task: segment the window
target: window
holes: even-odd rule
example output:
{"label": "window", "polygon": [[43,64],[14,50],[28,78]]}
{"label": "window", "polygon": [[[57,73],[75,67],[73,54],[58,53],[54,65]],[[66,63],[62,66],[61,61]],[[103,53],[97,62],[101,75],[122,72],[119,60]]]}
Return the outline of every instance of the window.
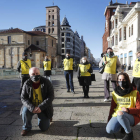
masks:
{"label": "window", "polygon": [[11,36],[8,36],[8,44],[11,44]]}
{"label": "window", "polygon": [[48,32],[50,35],[50,29],[49,27]]}
{"label": "window", "polygon": [[115,45],[118,45],[118,35],[115,36],[116,41]]}
{"label": "window", "polygon": [[52,48],[53,46],[53,39],[52,41]]}
{"label": "window", "polygon": [[54,10],[51,11],[54,12]]}
{"label": "window", "polygon": [[50,16],[49,14],[49,21],[51,17]]}
{"label": "window", "polygon": [[52,15],[52,19],[54,20],[54,15]]}
{"label": "window", "polygon": [[43,29],[43,32],[46,32],[46,29]]}
{"label": "window", "polygon": [[36,41],[36,45],[39,45],[39,41]]}
{"label": "window", "polygon": [[30,40],[28,40],[28,45],[30,45]]}
{"label": "window", "polygon": [[67,33],[66,36],[70,36],[70,33]]}
{"label": "window", "polygon": [[54,33],[54,28],[52,28],[52,33]]}
{"label": "window", "polygon": [[64,38],[62,38],[62,42],[64,42]]}
{"label": "window", "polygon": [[62,53],[64,53],[64,49],[62,49]]}
{"label": "window", "polygon": [[64,44],[62,44],[62,48],[64,48]]}
{"label": "window", "polygon": [[113,19],[112,25],[112,29],[114,29],[114,21]]}
{"label": "window", "polygon": [[129,38],[130,36],[130,26],[129,28]]}
{"label": "window", "polygon": [[52,26],[54,26],[54,20],[52,23]]}
{"label": "window", "polygon": [[64,36],[64,33],[62,33],[61,36]]}
{"label": "window", "polygon": [[124,40],[126,40],[126,27],[124,27]]}
{"label": "window", "polygon": [[50,22],[48,22],[48,26],[50,26]]}
{"label": "window", "polygon": [[117,28],[118,21],[119,20],[115,19],[116,27]]}
{"label": "window", "polygon": [[133,35],[133,25],[132,23],[131,30],[131,35]]}
{"label": "window", "polygon": [[121,29],[119,31],[119,41],[123,40],[122,39],[122,36]]}
{"label": "window", "polygon": [[69,42],[70,42],[70,38],[67,38],[66,41]]}
{"label": "window", "polygon": [[114,35],[112,38],[112,46],[114,46]]}

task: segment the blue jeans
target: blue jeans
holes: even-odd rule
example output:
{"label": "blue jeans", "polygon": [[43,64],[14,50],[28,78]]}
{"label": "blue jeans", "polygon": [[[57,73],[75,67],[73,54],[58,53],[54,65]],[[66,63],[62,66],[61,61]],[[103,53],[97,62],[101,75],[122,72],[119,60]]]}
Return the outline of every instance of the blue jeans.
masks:
{"label": "blue jeans", "polygon": [[122,127],[123,127],[126,133],[130,133],[131,131],[131,126],[135,125],[134,124],[134,117],[130,114],[127,113],[123,111],[122,110],[123,114],[124,115],[117,115],[117,117],[112,117],[108,123],[106,127],[106,132],[110,134],[118,132],[121,128]]}
{"label": "blue jeans", "polygon": [[[35,114],[31,112],[25,107],[24,106],[22,113],[23,127],[22,126],[23,130],[27,130],[28,131],[32,129],[32,123],[31,125],[32,116]],[[45,131],[49,128],[50,124],[50,119],[47,118],[43,112],[40,113],[36,115],[38,115],[38,124],[39,128],[43,131]]]}
{"label": "blue jeans", "polygon": [[[73,80],[73,70],[69,71],[64,71],[64,73],[66,80],[67,89],[69,90],[71,87],[71,91],[74,91]],[[69,83],[70,83],[70,84],[69,85]]]}

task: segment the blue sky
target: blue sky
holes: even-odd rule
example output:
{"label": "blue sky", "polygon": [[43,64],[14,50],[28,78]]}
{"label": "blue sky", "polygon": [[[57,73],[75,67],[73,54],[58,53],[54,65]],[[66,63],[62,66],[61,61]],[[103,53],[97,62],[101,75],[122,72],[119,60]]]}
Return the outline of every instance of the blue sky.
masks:
{"label": "blue sky", "polygon": [[[85,41],[88,48],[90,48],[92,53],[95,58],[99,58],[102,51],[102,38],[104,31],[105,25],[105,21],[104,12],[106,7],[109,4],[110,0],[54,0],[54,5],[56,5],[61,9],[60,14],[60,19],[62,23],[65,14],[70,24],[73,31],[77,30],[80,36],[83,35]],[[42,25],[45,25],[46,15],[46,8],[44,7],[51,6],[52,6],[53,2],[53,0],[0,0],[0,29],[7,29],[11,27],[15,28],[19,28],[26,31],[31,31],[34,27]],[[118,0],[118,2],[122,3],[126,3],[126,0]],[[114,4],[117,0],[113,0]],[[128,0],[129,4],[132,1]]]}

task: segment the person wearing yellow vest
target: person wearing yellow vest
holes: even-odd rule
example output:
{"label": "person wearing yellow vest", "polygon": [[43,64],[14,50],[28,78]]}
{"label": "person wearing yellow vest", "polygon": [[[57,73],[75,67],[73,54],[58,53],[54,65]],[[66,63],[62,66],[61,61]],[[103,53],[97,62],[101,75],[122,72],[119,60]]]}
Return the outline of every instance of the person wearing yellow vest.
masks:
{"label": "person wearing yellow vest", "polygon": [[70,88],[71,88],[71,92],[74,93],[76,92],[74,92],[73,77],[73,58],[71,58],[69,53],[66,53],[66,57],[63,61],[64,69],[64,73],[66,81],[67,91],[68,92],[70,92]]}
{"label": "person wearing yellow vest", "polygon": [[25,52],[23,52],[22,56],[22,60],[19,61],[17,65],[17,70],[20,74],[21,81],[20,90],[20,96],[21,94],[22,88],[25,81],[29,79],[29,70],[31,67],[31,60],[29,59],[27,59],[27,53]]}
{"label": "person wearing yellow vest", "polygon": [[133,82],[139,92],[140,92],[140,52],[137,52],[137,58],[134,64],[133,71],[133,75],[132,73],[133,78]]}
{"label": "person wearing yellow vest", "polygon": [[22,116],[23,124],[21,134],[23,136],[27,135],[27,134],[32,128],[32,126],[31,121],[34,114],[37,114],[38,116],[38,124],[39,128],[43,131],[45,131],[49,128],[50,124],[50,119],[52,118],[53,114],[53,109],[52,102],[54,98],[54,90],[52,85],[50,81],[44,77],[40,76],[40,72],[38,68],[34,67],[32,67],[29,71],[30,78],[25,82],[22,90],[21,97],[21,101],[23,105],[21,109],[20,113]]}
{"label": "person wearing yellow vest", "polygon": [[123,139],[121,140],[133,140],[133,132],[131,128],[131,126],[133,126],[137,125],[140,121],[140,96],[138,91],[134,89],[133,88],[132,83],[131,85],[129,77],[127,73],[120,73],[117,78],[117,85],[115,89],[112,93],[112,99],[108,121],[106,128],[107,133],[111,134],[113,133],[117,133],[120,129],[122,133],[124,132],[126,133]]}
{"label": "person wearing yellow vest", "polygon": [[121,65],[119,60],[117,56],[114,55],[112,48],[107,48],[106,53],[106,55],[105,53],[102,59],[101,57],[101,60],[99,64],[99,67],[103,67],[101,66],[105,65],[105,67],[104,71],[102,75],[102,79],[104,80],[104,95],[105,93],[104,97],[104,99],[105,97],[104,102],[108,102],[110,97],[110,91],[109,86],[110,88],[109,81],[111,81],[113,88],[114,90],[116,86],[117,75],[117,71],[121,71]]}
{"label": "person wearing yellow vest", "polygon": [[78,68],[78,76],[77,76],[80,86],[84,87],[83,88],[84,98],[89,98],[89,94],[88,96],[89,90],[89,85],[91,85],[91,74],[93,71],[91,65],[88,61],[86,57],[82,57],[81,61]]}
{"label": "person wearing yellow vest", "polygon": [[43,64],[44,76],[51,81],[51,71],[52,67],[51,62],[48,57],[49,56],[45,56],[45,60],[44,58]]}

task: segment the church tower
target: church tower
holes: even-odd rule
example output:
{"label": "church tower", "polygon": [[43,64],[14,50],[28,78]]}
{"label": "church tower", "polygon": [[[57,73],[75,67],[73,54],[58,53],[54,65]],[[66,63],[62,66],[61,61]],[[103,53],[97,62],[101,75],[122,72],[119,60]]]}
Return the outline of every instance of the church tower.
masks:
{"label": "church tower", "polygon": [[57,6],[49,6],[51,7],[46,7],[46,34],[50,35],[56,38],[57,40],[57,55],[61,55],[61,49],[60,34],[60,8]]}

